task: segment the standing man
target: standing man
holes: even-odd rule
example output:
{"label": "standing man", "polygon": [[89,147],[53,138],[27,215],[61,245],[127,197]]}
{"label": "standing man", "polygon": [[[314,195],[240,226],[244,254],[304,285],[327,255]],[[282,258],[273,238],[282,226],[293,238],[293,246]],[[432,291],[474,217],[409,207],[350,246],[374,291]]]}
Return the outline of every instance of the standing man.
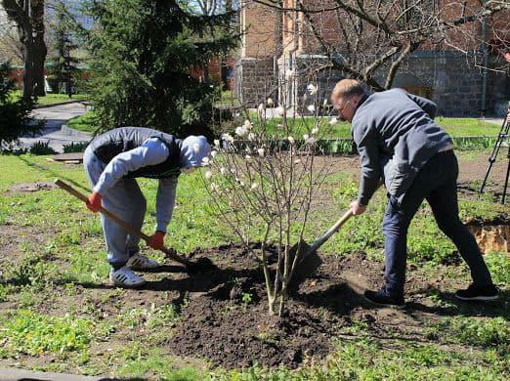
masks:
{"label": "standing man", "polygon": [[[146,210],[146,201],[136,181],[138,177],[154,178],[159,180],[156,202],[156,230],[148,244],[153,249],[162,249],[166,228],[171,219],[175,202],[177,179],[180,173],[188,173],[202,165],[202,160],[209,156],[211,149],[204,136],[190,136],[183,140],[176,139],[171,135],[147,128],[133,127],[124,127],[111,130],[94,138],[84,153],[84,167],[93,191],[88,199],[87,207],[95,213],[102,206],[141,231]],[[145,284],[145,279],[131,271],[150,269],[160,266],[157,262],[146,257],[139,253],[139,237],[131,235],[120,226],[102,215],[101,220],[108,252],[107,259],[111,266],[110,279],[115,285],[122,287],[137,287]]]}
{"label": "standing man", "polygon": [[330,98],[341,119],[352,123],[352,134],[360,156],[361,176],[357,200],[350,205],[354,215],[363,214],[382,177],[384,181],[389,198],[383,221],[383,231],[385,238],[385,285],[378,291],[367,290],[364,295],[370,302],[381,305],[404,306],[404,290],[407,250],[407,232],[411,221],[424,199],[429,203],[439,228],[451,239],[470,268],[473,282],[466,290],[458,290],[455,295],[458,299],[487,301],[498,299],[498,291],[492,282],[490,274],[475,240],[472,235],[459,219],[456,184],[458,173],[458,163],[454,153],[452,139],[433,121],[437,108],[436,104],[426,99],[412,95],[401,89],[393,89],[368,96],[357,80],[345,79],[337,83]]}

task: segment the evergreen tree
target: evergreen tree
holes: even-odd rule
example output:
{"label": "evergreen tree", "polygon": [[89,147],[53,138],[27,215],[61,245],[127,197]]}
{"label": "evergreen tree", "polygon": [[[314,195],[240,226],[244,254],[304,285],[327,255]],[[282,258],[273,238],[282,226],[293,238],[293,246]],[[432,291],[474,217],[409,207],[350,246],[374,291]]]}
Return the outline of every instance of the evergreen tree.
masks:
{"label": "evergreen tree", "polygon": [[71,99],[76,74],[80,60],[72,54],[78,47],[73,40],[73,24],[74,20],[70,18],[69,14],[63,1],[59,1],[54,4],[56,12],[54,21],[52,23],[52,29],[54,40],[52,48],[51,60],[53,64],[49,78],[50,83],[55,87],[54,91],[66,93]]}
{"label": "evergreen tree", "polygon": [[228,51],[236,46],[239,36],[232,31],[232,13],[217,15],[195,15],[185,3],[172,0],[106,0],[99,2],[93,1],[88,4],[88,10],[95,20],[95,26],[88,33],[92,73],[90,91],[97,119],[98,129],[105,130],[121,126],[145,126],[180,135],[199,132],[204,133],[204,129],[211,120],[214,96],[218,92],[211,83],[201,82],[189,75],[191,68],[206,68],[211,58],[225,56]]}
{"label": "evergreen tree", "polygon": [[5,63],[0,66],[0,151],[10,148],[11,143],[17,140],[21,136],[25,134],[33,134],[38,132],[42,129],[44,122],[35,122],[29,115],[34,105],[33,98],[23,98],[16,101],[12,94],[15,87],[14,81],[8,78],[10,70],[8,64]]}

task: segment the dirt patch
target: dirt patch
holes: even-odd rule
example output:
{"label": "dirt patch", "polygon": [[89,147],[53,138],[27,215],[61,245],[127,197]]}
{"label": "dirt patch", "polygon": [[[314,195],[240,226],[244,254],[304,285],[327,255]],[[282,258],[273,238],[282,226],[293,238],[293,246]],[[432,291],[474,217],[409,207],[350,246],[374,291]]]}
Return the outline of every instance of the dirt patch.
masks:
{"label": "dirt patch", "polygon": [[182,310],[181,323],[176,327],[167,343],[169,349],[174,355],[206,358],[214,364],[229,368],[254,365],[277,366],[281,364],[293,368],[326,357],[333,345],[332,338],[338,338],[339,330],[363,323],[378,334],[411,339],[422,337],[422,322],[437,319],[439,309],[433,306],[425,296],[428,289],[437,287],[438,279],[424,279],[414,273],[417,268],[409,268],[408,297],[410,309],[398,310],[390,308],[375,308],[362,297],[363,291],[368,288],[376,289],[382,284],[382,264],[368,260],[363,253],[358,253],[347,259],[340,260],[331,256],[323,258],[324,262],[316,274],[307,279],[294,290],[288,303],[288,313],[284,319],[268,316],[265,292],[262,275],[241,246],[225,246],[219,248],[194,252],[194,258],[213,257],[218,268],[195,275],[186,279],[186,288],[180,296],[186,301]]}
{"label": "dirt patch", "polygon": [[12,185],[7,191],[6,194],[13,193],[28,193],[40,191],[44,190],[44,191],[56,189],[59,187],[55,184],[50,182],[37,182],[33,183],[24,183]]}

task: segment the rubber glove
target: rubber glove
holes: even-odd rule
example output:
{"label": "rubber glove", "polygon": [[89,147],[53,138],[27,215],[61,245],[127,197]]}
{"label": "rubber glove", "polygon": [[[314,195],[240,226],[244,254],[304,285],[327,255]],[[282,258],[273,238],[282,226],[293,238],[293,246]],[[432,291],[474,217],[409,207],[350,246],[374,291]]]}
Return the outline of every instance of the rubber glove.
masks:
{"label": "rubber glove", "polygon": [[165,233],[160,231],[156,231],[156,233],[151,236],[149,242],[146,244],[152,248],[156,250],[161,250],[164,246],[164,239]]}
{"label": "rubber glove", "polygon": [[102,205],[102,203],[101,205],[102,197],[98,192],[95,192],[91,193],[86,204],[87,208],[93,212],[95,213],[98,212]]}

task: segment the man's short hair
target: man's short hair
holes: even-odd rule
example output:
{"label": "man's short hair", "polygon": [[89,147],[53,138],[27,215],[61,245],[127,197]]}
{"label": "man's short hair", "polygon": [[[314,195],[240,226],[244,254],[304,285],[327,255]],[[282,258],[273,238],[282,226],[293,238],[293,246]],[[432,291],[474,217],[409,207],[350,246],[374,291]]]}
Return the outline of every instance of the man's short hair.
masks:
{"label": "man's short hair", "polygon": [[360,82],[354,79],[343,79],[337,82],[332,92],[332,96],[336,98],[344,97],[349,98],[353,96],[361,96],[365,94],[365,92]]}

